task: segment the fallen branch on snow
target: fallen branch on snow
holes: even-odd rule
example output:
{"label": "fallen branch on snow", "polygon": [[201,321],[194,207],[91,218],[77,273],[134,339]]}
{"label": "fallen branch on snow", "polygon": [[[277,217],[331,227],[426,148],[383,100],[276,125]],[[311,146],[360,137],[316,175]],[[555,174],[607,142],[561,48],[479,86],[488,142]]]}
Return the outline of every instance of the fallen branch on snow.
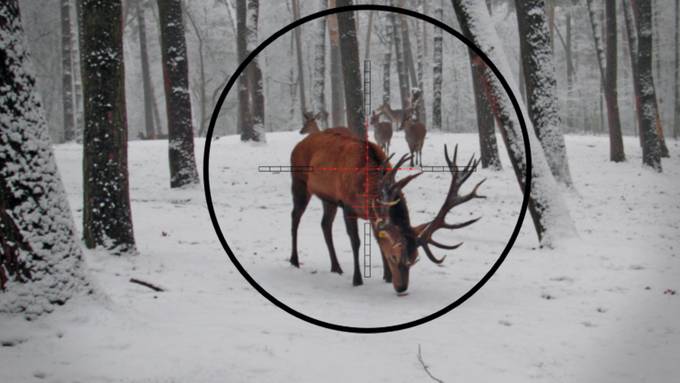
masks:
{"label": "fallen branch on snow", "polygon": [[158,286],[151,283],[140,280],[135,278],[130,278],[129,282],[141,285],[153,290],[157,292],[161,292],[165,291],[164,289]]}
{"label": "fallen branch on snow", "polygon": [[430,378],[439,383],[444,383],[444,381],[439,379],[432,375],[432,374],[429,370],[429,368],[425,363],[422,356],[420,343],[418,346],[418,359],[423,368]]}

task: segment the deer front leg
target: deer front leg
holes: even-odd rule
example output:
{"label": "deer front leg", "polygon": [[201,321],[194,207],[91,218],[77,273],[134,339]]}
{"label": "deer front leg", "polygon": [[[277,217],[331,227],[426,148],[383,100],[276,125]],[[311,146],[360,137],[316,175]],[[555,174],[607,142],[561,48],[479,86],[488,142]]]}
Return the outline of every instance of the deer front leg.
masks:
{"label": "deer front leg", "polygon": [[363,284],[362,278],[359,265],[359,256],[360,240],[358,232],[358,228],[357,219],[356,215],[348,208],[343,208],[344,216],[347,232],[350,238],[353,254],[354,260],[354,264],[353,285],[358,286]]}

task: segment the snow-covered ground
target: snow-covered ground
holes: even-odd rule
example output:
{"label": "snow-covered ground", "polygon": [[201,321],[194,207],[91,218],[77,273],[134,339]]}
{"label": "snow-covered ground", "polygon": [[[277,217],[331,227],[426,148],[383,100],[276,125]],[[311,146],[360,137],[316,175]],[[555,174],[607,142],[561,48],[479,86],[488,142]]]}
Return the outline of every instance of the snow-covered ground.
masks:
{"label": "snow-covered ground", "polygon": [[[206,382],[429,381],[417,358],[418,344],[433,375],[445,381],[529,381],[665,382],[678,380],[680,347],[680,266],[678,257],[680,216],[680,145],[670,140],[671,159],[665,160],[662,175],[642,168],[637,137],[625,138],[628,163],[609,163],[606,137],[569,136],[567,142],[575,190],[565,192],[580,238],[562,241],[557,249],[539,249],[528,216],[518,241],[496,276],[465,304],[435,321],[401,332],[373,335],[339,333],[311,325],[280,310],[256,292],[231,264],[216,237],[209,219],[202,188],[169,191],[166,141],[130,142],[131,203],[139,256],[118,258],[95,250],[85,253],[90,274],[102,295],[75,299],[54,313],[33,322],[3,316],[0,333],[0,382]],[[472,201],[451,213],[451,221],[482,215],[483,219],[469,228],[441,235],[442,242],[466,242],[438,268],[424,257],[412,270],[409,295],[399,298],[383,279],[379,256],[373,256],[373,275],[360,287],[351,286],[352,256],[341,215],[336,218],[333,237],[345,275],[331,274],[329,257],[320,231],[321,205],[313,199],[300,225],[300,270],[290,267],[290,175],[257,173],[257,165],[286,165],[293,144],[302,137],[295,133],[270,133],[265,146],[244,145],[232,136],[214,141],[210,166],[212,194],[222,230],[241,263],[261,285],[280,300],[303,313],[338,324],[358,326],[380,326],[410,321],[439,309],[458,298],[483,276],[505,245],[518,214],[521,196],[509,164],[500,172],[478,171],[468,183],[488,177],[482,191],[489,199]],[[405,189],[413,222],[418,223],[431,217],[441,204],[449,181],[447,173],[423,175]],[[82,177],[81,146],[57,145],[56,154],[77,224],[81,222]],[[443,143],[460,144],[463,159],[477,150],[477,136],[430,133],[423,155],[426,165],[443,164]],[[167,288],[161,294],[128,282],[132,276]],[[401,153],[406,149],[402,134],[396,134],[392,148]],[[202,154],[203,142],[198,140],[197,153]]]}

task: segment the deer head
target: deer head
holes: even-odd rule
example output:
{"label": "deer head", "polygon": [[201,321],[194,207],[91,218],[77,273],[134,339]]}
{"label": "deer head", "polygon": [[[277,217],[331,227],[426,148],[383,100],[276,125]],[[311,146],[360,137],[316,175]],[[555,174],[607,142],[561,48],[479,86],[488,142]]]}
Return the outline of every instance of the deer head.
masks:
{"label": "deer head", "polygon": [[422,248],[429,260],[440,265],[446,257],[436,258],[430,249],[430,245],[436,247],[447,250],[457,249],[462,243],[451,245],[446,245],[434,240],[432,236],[438,229],[447,229],[452,230],[462,228],[476,222],[479,218],[456,224],[450,224],[445,221],[445,217],[452,208],[475,198],[486,198],[477,194],[477,190],[485,180],[479,181],[469,193],[463,195],[459,194],[460,187],[470,176],[475,170],[479,162],[473,156],[462,170],[458,169],[456,162],[457,156],[457,145],[454,151],[453,158],[449,157],[447,148],[445,145],[445,157],[452,177],[448,193],[442,206],[433,220],[417,226],[411,226],[402,190],[411,181],[422,174],[422,172],[407,176],[397,181],[395,178],[398,168],[411,158],[405,154],[394,167],[386,168],[380,182],[379,195],[372,203],[373,215],[372,225],[386,264],[389,268],[394,289],[400,294],[408,289],[410,268],[418,262],[418,249]]}
{"label": "deer head", "polygon": [[323,117],[324,112],[319,112],[315,115],[310,112],[303,112],[303,126],[299,133],[302,134],[309,134],[313,133],[320,132],[317,122],[317,120]]}

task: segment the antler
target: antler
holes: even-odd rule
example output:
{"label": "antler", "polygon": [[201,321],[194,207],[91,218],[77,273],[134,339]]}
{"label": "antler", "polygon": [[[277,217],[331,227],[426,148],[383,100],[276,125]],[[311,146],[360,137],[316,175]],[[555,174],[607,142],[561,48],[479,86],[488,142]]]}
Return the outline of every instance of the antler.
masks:
{"label": "antler", "polygon": [[449,156],[447,147],[445,144],[445,158],[452,176],[450,187],[445,200],[440,210],[436,216],[432,221],[418,226],[414,228],[416,232],[419,246],[423,247],[426,254],[429,259],[438,264],[442,263],[446,256],[438,260],[431,252],[429,245],[444,249],[450,250],[458,248],[463,242],[453,245],[448,245],[442,244],[432,239],[433,234],[440,229],[457,229],[465,227],[479,220],[481,217],[476,218],[465,222],[454,224],[450,224],[445,221],[445,217],[452,208],[456,206],[464,203],[474,198],[487,198],[477,194],[478,189],[486,179],[484,179],[475,185],[471,192],[461,196],[458,191],[462,185],[471,175],[476,170],[479,160],[475,160],[474,154],[470,159],[465,167],[460,171],[457,166],[457,145],[456,145],[452,159]]}
{"label": "antler", "polygon": [[382,204],[391,206],[399,202],[399,196],[402,189],[411,181],[422,174],[422,172],[413,174],[396,181],[396,174],[398,170],[403,164],[411,159],[411,155],[404,154],[396,164],[395,166],[389,168],[389,160],[392,158],[393,154],[382,163],[381,167],[387,170],[382,178],[381,199],[377,201]]}

